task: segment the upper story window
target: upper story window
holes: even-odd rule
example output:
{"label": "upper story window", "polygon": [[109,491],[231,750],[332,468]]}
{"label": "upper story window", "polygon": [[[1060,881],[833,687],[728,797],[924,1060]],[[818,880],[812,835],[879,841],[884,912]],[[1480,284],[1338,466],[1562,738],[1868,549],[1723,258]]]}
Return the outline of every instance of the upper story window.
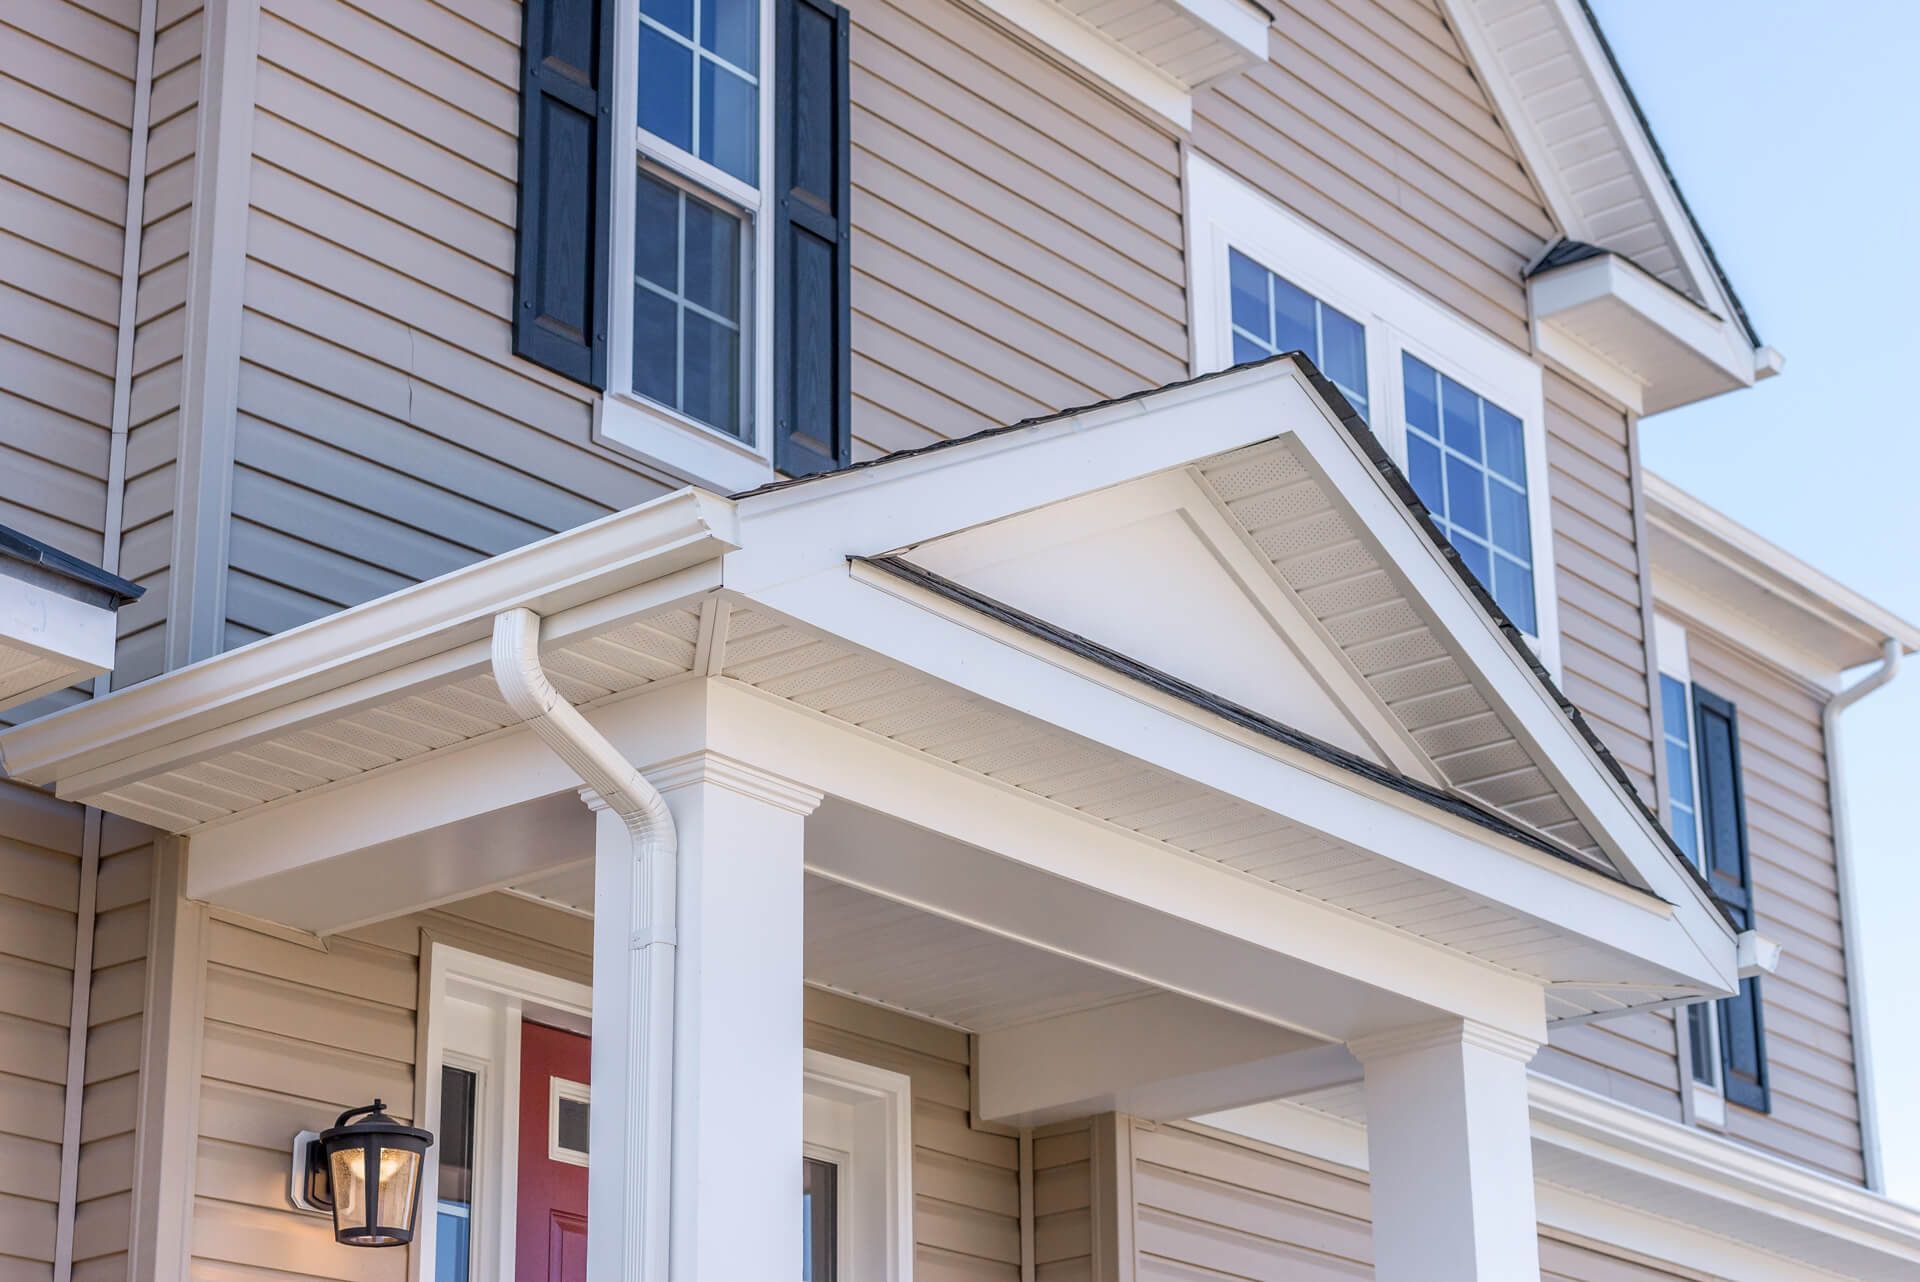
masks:
{"label": "upper story window", "polygon": [[1228,250],[1231,308],[1233,363],[1242,363],[1293,350],[1305,350],[1325,375],[1341,390],[1363,419],[1368,418],[1365,327],[1260,264],[1235,247]]}
{"label": "upper story window", "polygon": [[1378,265],[1196,153],[1188,161],[1190,293],[1196,373],[1290,350],[1303,350],[1344,395],[1400,466],[1467,566],[1534,646],[1549,671],[1559,672],[1557,613],[1547,497],[1544,397],[1541,369],[1530,356],[1436,303]]}
{"label": "upper story window", "polygon": [[758,186],[758,102],[760,30],[759,0],[642,0],[639,37],[640,127],[662,145],[716,167],[748,186]]}

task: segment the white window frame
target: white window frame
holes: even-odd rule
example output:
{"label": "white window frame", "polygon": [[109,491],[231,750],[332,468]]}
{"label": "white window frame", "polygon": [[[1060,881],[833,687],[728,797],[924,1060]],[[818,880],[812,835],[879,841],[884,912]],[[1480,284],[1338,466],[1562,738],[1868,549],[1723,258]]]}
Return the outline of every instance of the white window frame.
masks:
{"label": "white window frame", "polygon": [[585,1168],[589,1164],[587,1151],[568,1148],[560,1144],[560,1106],[563,1101],[577,1102],[591,1107],[591,1093],[589,1084],[552,1076],[549,1086],[548,1133],[548,1159],[553,1162],[573,1165]]}
{"label": "white window frame", "polygon": [[[725,493],[751,488],[772,479],[774,237],[765,224],[773,209],[775,36],[772,0],[760,0],[759,134],[759,187],[753,188],[705,161],[655,140],[638,127],[638,55],[641,0],[617,0],[613,120],[632,125],[631,146],[615,145],[607,391],[595,399],[592,439],[674,479],[706,485]],[[742,302],[742,357],[747,373],[741,402],[746,439],[737,438],[632,391],[634,244],[638,168],[643,160],[706,201],[742,214],[748,264]]]}
{"label": "white window frame", "polygon": [[[1659,675],[1677,681],[1685,692],[1688,735],[1688,769],[1695,790],[1694,823],[1696,865],[1705,858],[1704,833],[1701,826],[1697,735],[1686,627],[1666,616],[1656,614],[1654,622]],[[1676,1039],[1685,1048],[1683,1078],[1690,1097],[1691,1115],[1698,1124],[1715,1129],[1724,1129],[1726,1120],[1717,1004],[1705,1004],[1712,1082],[1702,1082],[1693,1073],[1690,1032],[1681,1019],[1676,1019]],[[1674,823],[1671,779],[1659,803],[1669,828]],[[1659,748],[1663,761],[1667,748],[1663,705]]]}
{"label": "white window frame", "polygon": [[902,1074],[810,1049],[804,1052],[804,1153],[837,1165],[838,1282],[911,1282],[914,1254],[910,1078]]}
{"label": "white window frame", "polygon": [[1537,636],[1530,639],[1543,665],[1558,680],[1561,667],[1542,369],[1530,356],[1433,301],[1379,265],[1246,184],[1197,151],[1189,150],[1186,168],[1186,217],[1193,374],[1224,369],[1233,363],[1228,250],[1234,248],[1365,327],[1370,427],[1393,459],[1403,467],[1407,458],[1402,353],[1407,352],[1523,421]]}
{"label": "white window frame", "polygon": [[[428,939],[423,947],[421,1000],[423,1045],[416,1081],[416,1114],[431,1130],[437,1128],[441,1105],[441,1069],[446,1064],[477,1072],[474,1127],[474,1163],[469,1235],[473,1282],[509,1282],[515,1273],[518,1182],[502,1175],[517,1170],[522,1020],[527,1017],[582,1033],[591,1033],[591,988],[586,985]],[[430,1282],[435,1276],[437,1224],[421,1224],[413,1245],[410,1278],[415,1282]],[[438,1200],[438,1145],[429,1148],[423,1168],[422,1211]]]}

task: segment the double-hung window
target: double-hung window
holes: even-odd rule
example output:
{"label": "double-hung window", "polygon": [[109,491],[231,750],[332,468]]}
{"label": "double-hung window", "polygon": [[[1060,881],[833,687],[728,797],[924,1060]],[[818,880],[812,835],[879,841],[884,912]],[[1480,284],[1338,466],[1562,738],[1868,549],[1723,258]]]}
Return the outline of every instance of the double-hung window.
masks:
{"label": "double-hung window", "polygon": [[638,0],[634,29],[638,124],[633,136],[631,220],[632,258],[625,389],[646,408],[679,425],[692,425],[751,448],[757,443],[762,402],[753,372],[766,339],[758,332],[763,307],[755,289],[763,275],[758,218],[764,204],[769,159],[763,153],[764,50],[767,38],[765,0]]}
{"label": "double-hung window", "polygon": [[1189,246],[1196,373],[1294,350],[1303,351],[1366,423],[1405,472],[1438,526],[1475,577],[1533,644],[1550,671],[1559,669],[1546,494],[1543,381],[1531,357],[1439,305],[1377,265],[1197,154],[1188,160]]}

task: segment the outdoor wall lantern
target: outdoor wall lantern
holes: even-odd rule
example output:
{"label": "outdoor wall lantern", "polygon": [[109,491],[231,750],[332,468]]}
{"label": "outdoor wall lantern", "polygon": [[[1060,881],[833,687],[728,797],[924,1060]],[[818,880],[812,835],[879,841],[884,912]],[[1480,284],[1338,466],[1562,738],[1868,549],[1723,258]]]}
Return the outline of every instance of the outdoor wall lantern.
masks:
{"label": "outdoor wall lantern", "polygon": [[405,1245],[413,1239],[420,1201],[421,1174],[426,1151],[433,1141],[432,1133],[395,1122],[378,1098],[370,1105],[342,1112],[333,1126],[321,1132],[303,1131],[294,1140],[291,1199],[298,1208],[332,1213],[336,1241],[346,1245],[370,1247]]}

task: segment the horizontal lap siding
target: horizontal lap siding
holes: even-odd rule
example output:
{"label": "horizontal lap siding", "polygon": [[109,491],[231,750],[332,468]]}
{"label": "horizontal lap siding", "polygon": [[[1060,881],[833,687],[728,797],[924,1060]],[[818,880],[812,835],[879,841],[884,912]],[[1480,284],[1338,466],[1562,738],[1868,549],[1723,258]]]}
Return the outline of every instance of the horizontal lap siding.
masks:
{"label": "horizontal lap siding", "polygon": [[1552,225],[1484,91],[1432,0],[1286,0],[1270,33],[1270,61],[1195,96],[1194,146],[1248,183],[1373,259],[1452,309],[1525,351],[1529,346],[1522,270],[1552,234]]}
{"label": "horizontal lap siding", "polygon": [[806,995],[806,1046],[910,1076],[913,1096],[915,1277],[918,1282],[1017,1282],[1020,1273],[1018,1141],[1013,1137],[974,1130],[970,1124],[971,1089],[968,1038],[961,1032],[811,988]]}
{"label": "horizontal lap siding", "polygon": [[1033,1139],[1035,1252],[1036,1282],[1093,1282],[1092,1205],[1093,1182],[1092,1131],[1086,1123],[1049,1130]]}
{"label": "horizontal lap siding", "polygon": [[0,780],[0,1277],[38,1280],[51,1278],[59,1178],[83,821],[80,808]]}
{"label": "horizontal lap siding", "polygon": [[378,1095],[403,1115],[413,1108],[419,933],[423,925],[451,944],[584,979],[591,945],[590,922],[506,896],[489,895],[331,939],[324,951],[222,919],[208,923],[193,1235],[194,1275],[234,1281],[299,1276],[345,1282],[398,1282],[406,1276],[407,1252],[343,1252],[333,1241],[327,1220],[293,1211],[286,1202],[287,1146],[295,1131],[327,1124],[340,1111]]}
{"label": "horizontal lap siding", "polygon": [[74,1282],[123,1282],[127,1275],[137,1133],[136,1128],[147,977],[147,951],[154,852],[151,829],[105,814],[102,823],[75,1225]]}
{"label": "horizontal lap siding", "polygon": [[[1208,1279],[1284,1278],[1291,1282],[1346,1282],[1373,1277],[1368,1185],[1363,1173],[1292,1158],[1273,1150],[1242,1144],[1222,1135],[1182,1127],[1134,1125],[1132,1192],[1137,1278],[1142,1282],[1204,1282]],[[1545,1236],[1540,1242],[1542,1277],[1550,1282],[1674,1282],[1683,1276]]]}
{"label": "horizontal lap siding", "polygon": [[147,157],[129,401],[129,427],[121,541],[121,573],[148,589],[144,597],[119,612],[120,645],[113,681],[120,688],[157,675],[165,667],[165,625],[173,548],[183,351],[185,343],[189,246],[193,218],[205,22],[199,0],[158,0]]}
{"label": "horizontal lap siding", "polygon": [[0,6],[0,521],[94,562],[102,552],[139,15],[139,0],[108,0],[88,6],[65,0],[9,0]]}
{"label": "horizontal lap siding", "polygon": [[1697,625],[1689,628],[1688,649],[1694,681],[1734,702],[1737,708],[1757,930],[1785,945],[1778,973],[1761,980],[1772,1111],[1767,1116],[1729,1105],[1728,1132],[1738,1139],[1853,1181],[1863,1178],[1844,957],[1830,817],[1820,698],[1799,683],[1722,644]]}
{"label": "horizontal lap siding", "polygon": [[951,0],[854,0],[851,39],[854,457],[867,457],[1177,380],[1188,371],[1178,150],[1175,141]]}
{"label": "horizontal lap siding", "polygon": [[235,444],[226,641],[231,646],[409,585],[655,496],[664,488],[591,441],[591,394],[510,355],[521,9],[511,0],[449,6],[422,0],[383,5],[362,0],[268,0],[262,5]]}

